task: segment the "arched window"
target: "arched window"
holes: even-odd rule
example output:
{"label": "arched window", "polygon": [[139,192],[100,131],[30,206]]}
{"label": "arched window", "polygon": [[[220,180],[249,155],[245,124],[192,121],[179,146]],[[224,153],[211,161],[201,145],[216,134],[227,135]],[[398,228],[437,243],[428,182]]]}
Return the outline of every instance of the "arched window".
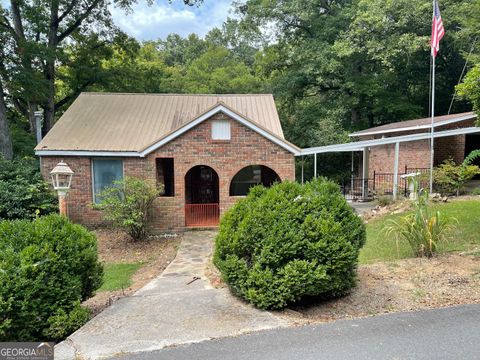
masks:
{"label": "arched window", "polygon": [[233,178],[230,185],[230,196],[243,196],[247,195],[249,189],[254,186],[261,184],[267,187],[271,186],[274,182],[280,182],[280,179],[276,172],[269,168],[265,166],[261,165],[252,165],[244,168],[239,171]]}

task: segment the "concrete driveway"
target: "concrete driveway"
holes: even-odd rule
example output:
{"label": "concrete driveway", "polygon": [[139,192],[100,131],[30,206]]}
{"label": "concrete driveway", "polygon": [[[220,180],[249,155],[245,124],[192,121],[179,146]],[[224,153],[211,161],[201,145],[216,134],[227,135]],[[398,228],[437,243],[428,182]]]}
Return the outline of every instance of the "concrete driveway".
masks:
{"label": "concrete driveway", "polygon": [[[268,312],[260,311],[232,296],[227,289],[213,289],[205,276],[206,266],[210,258],[215,231],[196,231],[185,234],[175,259],[162,274],[132,296],[121,299],[94,318],[64,341],[55,347],[55,359],[95,359],[139,352],[158,350],[168,346],[201,342],[208,339],[232,336],[254,331],[288,326],[288,322]],[[201,278],[190,283],[196,277]]]}

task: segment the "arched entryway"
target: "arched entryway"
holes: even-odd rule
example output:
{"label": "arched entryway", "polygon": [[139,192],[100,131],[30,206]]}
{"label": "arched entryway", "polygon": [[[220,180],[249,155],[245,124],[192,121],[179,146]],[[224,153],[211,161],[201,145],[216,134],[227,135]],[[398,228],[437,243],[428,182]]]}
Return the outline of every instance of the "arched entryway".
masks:
{"label": "arched entryway", "polygon": [[219,177],[215,170],[208,166],[200,165],[190,169],[185,176],[185,225],[194,227],[207,226],[217,226],[219,222]]}
{"label": "arched entryway", "polygon": [[270,187],[274,183],[281,182],[281,180],[277,173],[269,167],[262,165],[252,165],[245,167],[236,173],[231,182],[229,192],[230,196],[246,196],[250,188],[256,185],[262,185],[266,187]]}

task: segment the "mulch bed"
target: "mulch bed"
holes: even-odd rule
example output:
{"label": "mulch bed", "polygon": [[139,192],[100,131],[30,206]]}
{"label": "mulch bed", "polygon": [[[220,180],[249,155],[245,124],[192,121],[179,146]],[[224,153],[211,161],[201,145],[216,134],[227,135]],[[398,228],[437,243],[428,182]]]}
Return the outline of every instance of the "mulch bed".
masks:
{"label": "mulch bed", "polygon": [[480,303],[480,248],[478,253],[455,253],[437,256],[431,259],[419,258],[406,259],[393,262],[384,262],[368,265],[360,265],[358,271],[358,283],[351,293],[345,297],[316,304],[292,307],[283,313],[292,321],[301,323],[320,322],[326,322],[395,312],[414,311],[423,309],[438,308],[466,304]]}

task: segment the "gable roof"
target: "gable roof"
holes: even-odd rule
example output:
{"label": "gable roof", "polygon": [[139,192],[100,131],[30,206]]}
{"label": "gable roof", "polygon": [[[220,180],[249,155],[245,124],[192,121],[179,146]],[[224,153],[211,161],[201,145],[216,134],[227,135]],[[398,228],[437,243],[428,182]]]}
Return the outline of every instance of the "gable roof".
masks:
{"label": "gable roof", "polygon": [[[424,118],[412,120],[397,122],[375,127],[352,133],[348,136],[354,137],[372,135],[379,135],[388,133],[429,129],[431,126],[431,117],[427,118]],[[463,113],[434,117],[434,127],[442,126],[457,122],[475,119],[478,116],[472,112]]]}
{"label": "gable roof", "polygon": [[292,152],[296,152],[299,149],[285,140],[273,98],[271,94],[239,95],[201,95],[153,94],[92,93],[82,93],[62,116],[35,149],[37,155],[63,155],[87,153],[95,153],[99,156],[111,156],[116,154],[120,156],[143,156],[178,136],[207,118],[220,111],[227,113],[259,133]]}

